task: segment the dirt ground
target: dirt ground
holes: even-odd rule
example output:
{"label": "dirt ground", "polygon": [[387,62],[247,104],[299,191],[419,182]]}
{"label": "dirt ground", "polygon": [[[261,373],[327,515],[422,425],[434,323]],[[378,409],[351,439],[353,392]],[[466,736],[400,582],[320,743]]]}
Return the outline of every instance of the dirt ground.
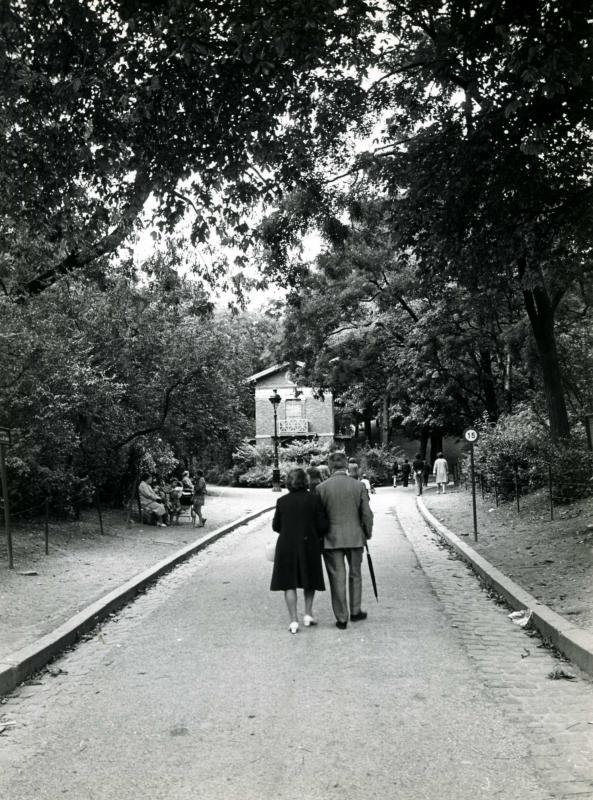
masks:
{"label": "dirt ground", "polygon": [[545,491],[520,498],[520,511],[514,501],[496,506],[494,497],[486,495],[484,501],[478,491],[477,500],[478,542],[474,542],[474,534],[471,493],[465,489],[449,490],[442,496],[429,489],[423,496],[427,507],[444,525],[457,534],[467,534],[466,542],[509,577],[555,611],[571,619],[581,627],[593,629],[593,499],[581,500],[569,505],[554,508],[554,521],[550,517],[549,497]]}
{"label": "dirt ground", "polygon": [[49,524],[49,556],[44,553],[44,524],[13,525],[13,545],[14,569],[9,571],[5,537],[0,529],[0,659],[44,635],[99,598],[176,550],[210,532],[251,512],[274,504],[278,496],[267,489],[247,489],[224,487],[211,487],[203,511],[207,521],[205,528],[194,528],[188,515],[181,518],[180,524],[162,528],[136,523],[127,524],[126,510],[103,511],[104,535],[100,533],[98,515],[92,511],[83,514],[80,521]]}

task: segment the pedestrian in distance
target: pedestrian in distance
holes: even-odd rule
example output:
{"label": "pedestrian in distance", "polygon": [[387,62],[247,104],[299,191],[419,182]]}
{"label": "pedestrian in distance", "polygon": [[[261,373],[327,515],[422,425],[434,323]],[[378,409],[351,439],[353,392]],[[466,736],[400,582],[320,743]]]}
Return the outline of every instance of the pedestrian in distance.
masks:
{"label": "pedestrian in distance", "polygon": [[361,567],[365,542],[372,537],[373,517],[366,489],[360,481],[354,480],[349,476],[346,455],[339,451],[331,454],[328,460],[332,476],[317,487],[317,492],[321,499],[329,521],[329,529],[325,536],[323,555],[329,579],[333,612],[336,618],[336,627],[346,630],[349,618],[354,622],[366,619],[368,613],[361,608],[362,592]]}
{"label": "pedestrian in distance", "polygon": [[146,512],[150,515],[155,514],[158,527],[168,527],[164,521],[167,513],[166,508],[161,499],[152,486],[153,477],[150,473],[145,472],[141,476],[141,480],[138,487],[138,493],[141,510]]}
{"label": "pedestrian in distance", "polygon": [[359,477],[359,466],[355,458],[348,459],[347,470],[349,475],[357,480]]}
{"label": "pedestrian in distance", "polygon": [[432,471],[429,460],[425,460],[422,471],[423,479],[423,486],[426,487],[428,486],[429,477]]}
{"label": "pedestrian in distance", "polygon": [[394,489],[397,486],[399,470],[399,465],[396,459],[393,464],[392,470],[393,478],[393,485]]}
{"label": "pedestrian in distance", "polygon": [[422,495],[423,489],[423,475],[424,461],[420,453],[417,453],[415,458],[412,464],[412,468],[415,482],[416,486],[417,496]]}
{"label": "pedestrian in distance", "polygon": [[316,488],[323,480],[321,472],[319,468],[314,466],[308,466],[306,471],[308,486],[310,492],[315,492]]}
{"label": "pedestrian in distance", "polygon": [[272,529],[279,534],[276,544],[270,591],[283,591],[290,618],[289,632],[295,635],[299,629],[297,602],[297,589],[304,589],[305,612],[302,620],[305,628],[318,624],[313,612],[315,592],[325,590],[322,565],[322,539],[328,528],[328,520],[319,496],[307,490],[307,475],[301,467],[289,470],[286,481],[288,493],[278,499],[272,524]]}
{"label": "pedestrian in distance", "polygon": [[445,489],[449,479],[448,468],[448,462],[444,457],[442,452],[438,452],[434,465],[435,479],[437,486],[437,493],[445,494]]}
{"label": "pedestrian in distance", "polygon": [[330,475],[329,466],[325,463],[321,463],[317,465],[317,469],[318,469],[321,476],[322,481],[327,479]]}
{"label": "pedestrian in distance", "polygon": [[364,485],[367,490],[367,494],[370,499],[370,493],[374,493],[374,489],[366,473],[363,473],[362,478],[361,476],[360,482]]}
{"label": "pedestrian in distance", "polygon": [[192,504],[194,527],[196,523],[196,517],[199,521],[199,527],[204,527],[207,520],[202,516],[202,511],[205,501],[205,496],[207,493],[207,488],[204,476],[203,470],[197,468],[195,475],[196,481],[195,479],[194,491],[192,500]]}
{"label": "pedestrian in distance", "polygon": [[402,483],[403,487],[407,487],[408,485],[411,472],[411,466],[407,458],[405,458],[401,468],[402,476]]}

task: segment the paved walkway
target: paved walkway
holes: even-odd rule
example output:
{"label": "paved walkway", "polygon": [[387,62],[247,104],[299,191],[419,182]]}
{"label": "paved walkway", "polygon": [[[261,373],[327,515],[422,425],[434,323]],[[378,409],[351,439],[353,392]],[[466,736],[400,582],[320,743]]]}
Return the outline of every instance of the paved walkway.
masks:
{"label": "paved walkway", "polygon": [[409,495],[398,499],[397,518],[392,507],[395,495],[387,489],[372,497],[378,524],[373,546],[381,603],[375,603],[367,580],[364,594],[370,619],[340,632],[333,625],[327,593],[318,597],[319,626],[290,637],[282,596],[268,592],[270,566],[262,555],[269,534],[269,517],[234,532],[171,573],[82,644],[51,666],[56,677],[46,673],[8,698],[0,710],[0,723],[8,726],[0,741],[0,797],[23,800],[152,798],[222,800],[393,798],[400,800],[426,800],[592,798],[593,686],[582,676],[573,682],[548,680],[555,658],[509,621],[506,614],[482,592],[466,568],[434,544]]}

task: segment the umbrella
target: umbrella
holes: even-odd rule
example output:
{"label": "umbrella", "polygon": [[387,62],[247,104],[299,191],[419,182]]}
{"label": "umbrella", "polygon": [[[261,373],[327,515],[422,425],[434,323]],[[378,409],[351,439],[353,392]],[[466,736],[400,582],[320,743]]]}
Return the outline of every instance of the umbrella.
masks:
{"label": "umbrella", "polygon": [[367,542],[365,542],[365,546],[367,555],[367,561],[374,593],[374,594],[378,603],[378,595],[376,579],[373,565]]}

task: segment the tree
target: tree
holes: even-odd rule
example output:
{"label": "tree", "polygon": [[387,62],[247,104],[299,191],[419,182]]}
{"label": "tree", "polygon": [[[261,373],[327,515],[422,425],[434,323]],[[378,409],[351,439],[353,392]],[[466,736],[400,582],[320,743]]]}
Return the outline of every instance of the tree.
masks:
{"label": "tree", "polygon": [[[240,235],[247,232],[246,205],[275,197],[276,184],[291,185],[301,168],[326,148],[353,115],[348,111],[340,125],[337,110],[355,109],[359,97],[358,82],[351,69],[363,61],[372,43],[365,0],[296,0],[292,3],[176,0],[99,0],[89,4],[71,0],[13,0],[0,11],[0,123],[2,195],[0,202],[0,277],[7,293],[37,295],[64,275],[79,272],[105,255],[114,253],[132,232],[150,195],[155,199],[155,217],[162,226],[171,228],[188,209],[193,213],[192,241],[205,241],[211,229],[222,226],[222,217]],[[331,115],[331,132],[324,122]]]}
{"label": "tree", "polygon": [[[105,499],[118,503],[136,472],[140,457],[148,450],[168,472],[178,463],[196,461],[206,468],[212,460],[223,469],[229,466],[232,449],[249,433],[253,414],[253,397],[243,379],[260,366],[259,358],[271,337],[263,320],[214,312],[205,292],[193,281],[184,279],[159,255],[150,261],[141,275],[131,261],[103,271],[100,288],[94,279],[69,277],[31,303],[15,306],[8,297],[0,301],[0,358],[5,366],[0,396],[0,417],[14,429],[15,444],[10,453],[9,466],[13,480],[34,504],[46,491],[63,506],[75,495],[89,496],[96,487]],[[259,353],[248,341],[255,327],[259,341]]]}
{"label": "tree", "polygon": [[555,332],[555,317],[566,293],[585,271],[590,272],[591,215],[585,211],[591,198],[593,74],[585,31],[592,32],[588,4],[575,0],[560,7],[544,1],[525,4],[486,4],[469,0],[438,5],[426,2],[388,3],[388,27],[395,43],[382,57],[384,74],[377,86],[377,102],[391,107],[381,158],[373,159],[372,173],[393,199],[393,232],[401,247],[411,247],[423,265],[426,281],[445,283],[452,278],[476,294],[512,283],[523,299],[539,358],[552,438],[564,437],[570,432]]}

